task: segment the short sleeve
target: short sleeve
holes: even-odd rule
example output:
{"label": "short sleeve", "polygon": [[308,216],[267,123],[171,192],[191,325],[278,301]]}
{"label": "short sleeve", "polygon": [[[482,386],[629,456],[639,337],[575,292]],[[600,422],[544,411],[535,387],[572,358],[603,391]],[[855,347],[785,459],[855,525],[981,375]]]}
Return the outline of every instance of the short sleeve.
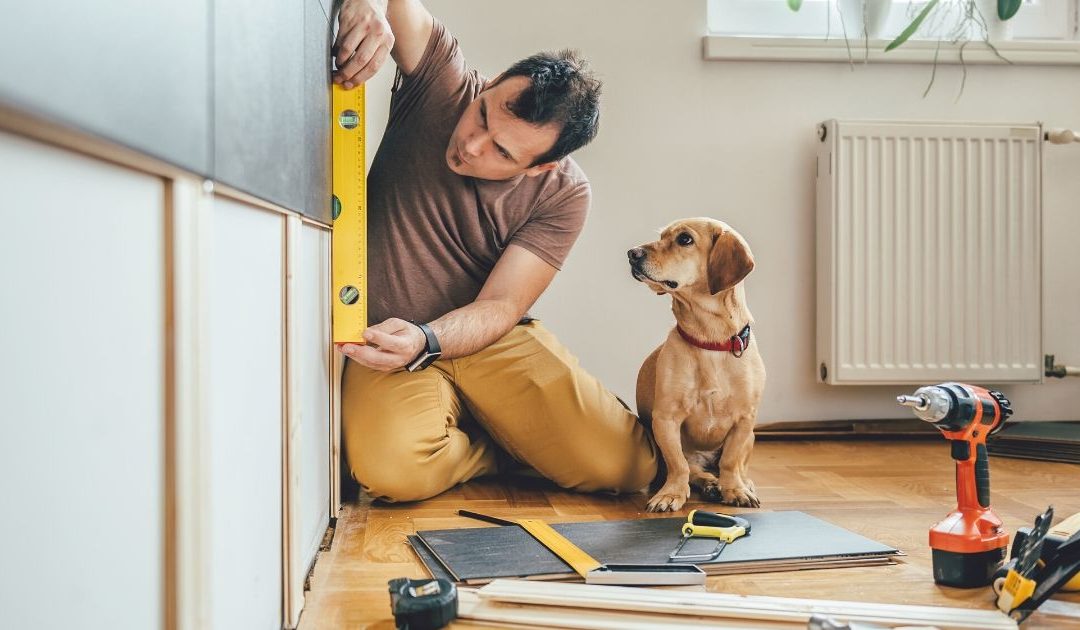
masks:
{"label": "short sleeve", "polygon": [[421,58],[413,72],[407,75],[398,68],[394,83],[389,114],[391,119],[397,118],[416,105],[423,103],[443,103],[460,94],[468,76],[468,72],[464,58],[457,41],[438,20],[433,20],[432,32]]}
{"label": "short sleeve", "polygon": [[577,183],[560,190],[540,204],[526,223],[515,232],[510,242],[530,251],[555,268],[560,269],[583,228],[591,201],[591,190],[588,181]]}

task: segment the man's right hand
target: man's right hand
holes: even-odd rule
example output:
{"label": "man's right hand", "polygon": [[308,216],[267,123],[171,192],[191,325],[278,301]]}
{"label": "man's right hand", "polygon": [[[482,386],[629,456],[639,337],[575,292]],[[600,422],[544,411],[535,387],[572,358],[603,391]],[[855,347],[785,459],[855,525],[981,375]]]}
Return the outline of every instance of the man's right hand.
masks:
{"label": "man's right hand", "polygon": [[344,0],[338,15],[338,33],[333,51],[337,69],[334,73],[333,80],[347,89],[360,85],[376,74],[394,48],[395,36],[386,17],[386,0]]}

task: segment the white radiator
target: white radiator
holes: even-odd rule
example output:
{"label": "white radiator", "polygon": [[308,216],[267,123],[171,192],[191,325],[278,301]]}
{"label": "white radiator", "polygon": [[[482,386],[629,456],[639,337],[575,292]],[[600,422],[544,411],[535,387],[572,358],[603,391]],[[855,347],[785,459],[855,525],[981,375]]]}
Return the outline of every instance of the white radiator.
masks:
{"label": "white radiator", "polygon": [[1040,124],[994,124],[853,122],[830,120],[820,125],[817,161],[817,348],[819,381],[834,384],[911,384],[955,379],[980,383],[1037,382],[1042,380],[1041,160],[1042,132]]}

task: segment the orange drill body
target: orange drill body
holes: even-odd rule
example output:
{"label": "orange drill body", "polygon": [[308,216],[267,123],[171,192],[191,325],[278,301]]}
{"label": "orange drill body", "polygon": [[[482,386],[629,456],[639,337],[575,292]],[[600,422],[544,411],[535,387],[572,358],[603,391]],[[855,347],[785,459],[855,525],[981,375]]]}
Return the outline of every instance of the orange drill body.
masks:
{"label": "orange drill body", "polygon": [[930,529],[929,542],[933,552],[935,581],[943,584],[967,587],[990,585],[993,574],[1004,560],[1009,538],[1000,518],[990,508],[989,462],[986,447],[987,437],[1001,428],[1011,412],[1009,402],[1002,394],[980,387],[956,383],[945,383],[940,385],[921,388],[912,396],[903,396],[898,399],[904,405],[913,407],[919,417],[934,424],[950,442],[953,458],[956,462],[957,509]]}

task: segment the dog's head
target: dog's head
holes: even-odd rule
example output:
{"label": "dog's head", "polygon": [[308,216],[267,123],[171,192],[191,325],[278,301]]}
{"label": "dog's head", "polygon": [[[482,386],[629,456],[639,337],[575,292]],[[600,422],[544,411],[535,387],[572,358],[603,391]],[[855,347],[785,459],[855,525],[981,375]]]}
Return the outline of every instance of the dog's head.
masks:
{"label": "dog's head", "polygon": [[744,279],[754,267],[754,260],[750,248],[742,236],[725,223],[710,218],[696,218],[676,221],[664,228],[658,240],[633,248],[627,252],[632,275],[658,293],[706,292],[713,295],[732,288]]}

